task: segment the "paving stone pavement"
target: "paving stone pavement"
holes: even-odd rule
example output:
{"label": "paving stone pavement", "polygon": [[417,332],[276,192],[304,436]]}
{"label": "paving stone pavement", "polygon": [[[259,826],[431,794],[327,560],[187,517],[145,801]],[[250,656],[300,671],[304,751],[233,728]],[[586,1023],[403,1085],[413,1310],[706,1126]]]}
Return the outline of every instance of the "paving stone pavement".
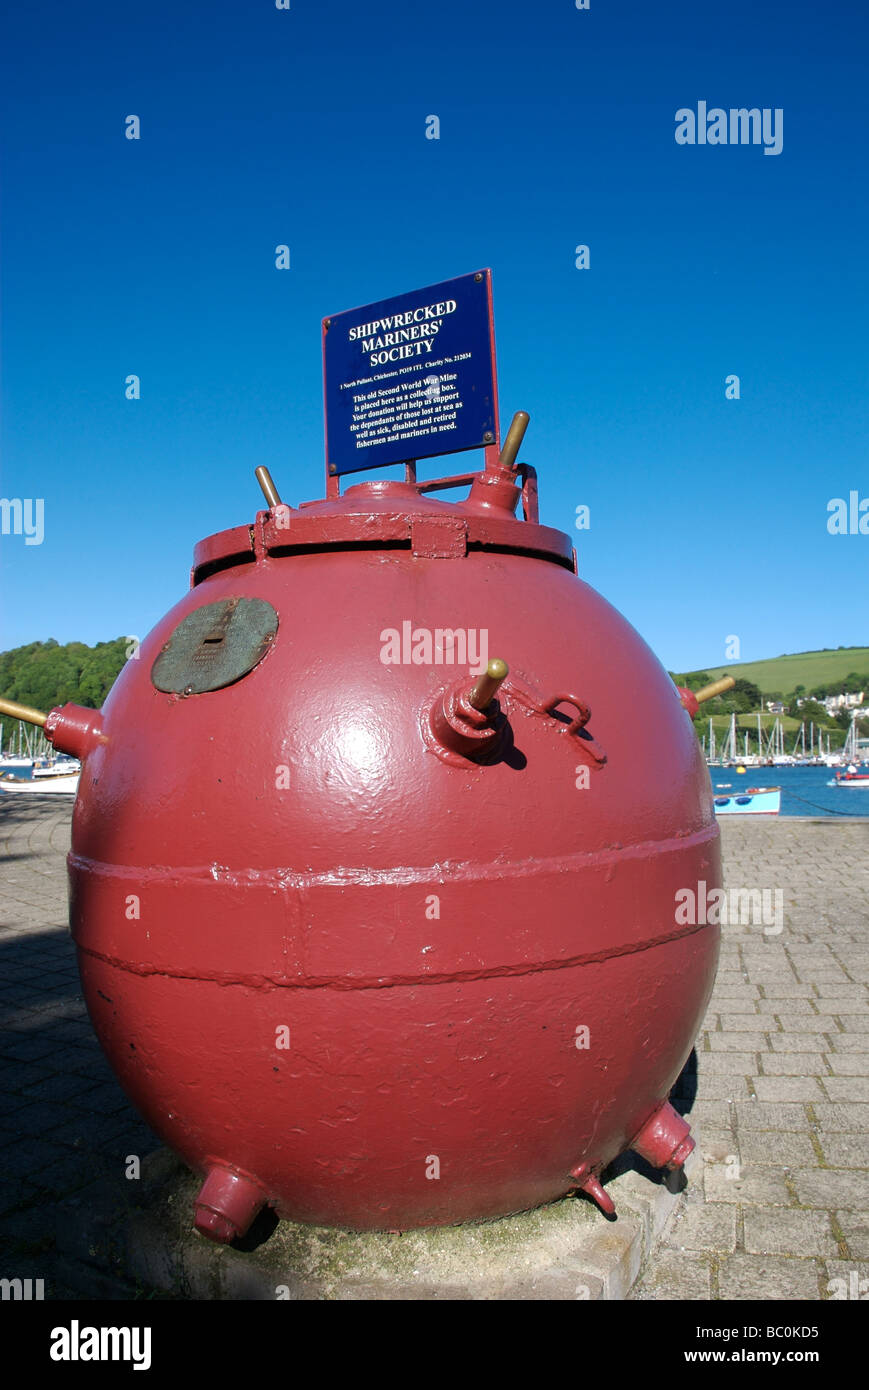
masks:
{"label": "paving stone pavement", "polygon": [[726,887],[782,891],[780,932],[770,897],[767,925],[725,925],[717,983],[697,1043],[697,1099],[691,1111],[701,1132],[702,1176],[690,1185],[655,1256],[629,1297],[633,1299],[806,1299],[855,1297],[869,1270],[869,829],[867,822],[747,819],[721,822]]}
{"label": "paving stone pavement", "polygon": [[[718,981],[697,1044],[697,1097],[690,1112],[702,1132],[703,1172],[690,1184],[652,1261],[630,1297],[637,1299],[816,1299],[859,1286],[869,1272],[869,824],[780,819],[721,823],[727,886],[778,889],[782,892],[782,927],[725,926]],[[0,1277],[44,1278],[47,1298],[73,1295],[54,1274],[55,1219],[64,1202],[102,1173],[115,1175],[129,1154],[146,1155],[159,1143],[138,1117],[114,1079],[88,1023],[66,922],[66,855],[72,806],[64,799],[0,796]]]}
{"label": "paving stone pavement", "polygon": [[45,1279],[45,1298],[79,1297],[56,1278],[54,1257],[56,1216],[62,1202],[103,1173],[117,1172],[128,1154],[146,1155],[160,1143],[132,1108],[113,1076],[91,1029],[79,984],[74,951],[68,931],[65,857],[69,847],[71,798],[0,795],[0,1277]]}

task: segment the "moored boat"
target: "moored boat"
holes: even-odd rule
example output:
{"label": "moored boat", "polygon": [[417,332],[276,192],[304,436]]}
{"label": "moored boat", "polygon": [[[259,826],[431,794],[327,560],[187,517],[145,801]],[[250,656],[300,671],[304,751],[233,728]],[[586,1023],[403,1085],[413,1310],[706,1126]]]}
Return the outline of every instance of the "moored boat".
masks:
{"label": "moored boat", "polygon": [[0,793],[59,794],[75,795],[77,792],[80,773],[63,773],[38,779],[30,778],[16,778],[10,774],[0,775]]}
{"label": "moored boat", "polygon": [[860,771],[854,764],[850,764],[845,770],[837,770],[834,774],[834,779],[826,785],[861,789],[869,789],[869,771]]}
{"label": "moored boat", "polygon": [[54,779],[60,777],[66,777],[79,774],[81,770],[80,760],[61,755],[52,761],[45,760],[43,764],[35,764],[32,773],[32,779],[37,780]]}
{"label": "moored boat", "polygon": [[762,787],[760,788],[748,788],[733,795],[718,795],[713,797],[714,811],[717,816],[738,814],[775,815],[780,814],[781,804],[781,787]]}

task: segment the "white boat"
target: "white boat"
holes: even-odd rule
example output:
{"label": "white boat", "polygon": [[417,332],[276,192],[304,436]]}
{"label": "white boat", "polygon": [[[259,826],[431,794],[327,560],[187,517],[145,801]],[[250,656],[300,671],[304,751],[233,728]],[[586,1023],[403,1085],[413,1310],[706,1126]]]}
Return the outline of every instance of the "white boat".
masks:
{"label": "white boat", "polygon": [[4,754],[0,754],[0,791],[16,793],[76,795],[81,768],[80,760],[66,754],[57,754],[44,737],[42,729],[35,733],[19,721],[17,751],[11,743]]}
{"label": "white boat", "polygon": [[79,760],[65,755],[62,755],[51,761],[46,760],[44,765],[34,764],[32,775],[33,779],[52,779],[60,776],[77,775],[81,772],[81,765]]}
{"label": "white boat", "polygon": [[16,778],[8,772],[0,776],[0,793],[49,794],[73,795],[77,793],[80,773],[63,773],[38,779],[30,778]]}

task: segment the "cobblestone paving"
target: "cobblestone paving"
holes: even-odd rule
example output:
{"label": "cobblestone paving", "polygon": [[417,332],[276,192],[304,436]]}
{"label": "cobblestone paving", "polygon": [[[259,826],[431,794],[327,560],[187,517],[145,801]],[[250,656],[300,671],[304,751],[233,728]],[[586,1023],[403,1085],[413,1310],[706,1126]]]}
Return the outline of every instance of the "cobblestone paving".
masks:
{"label": "cobblestone paving", "polygon": [[128,1154],[146,1155],[159,1143],[130,1105],[113,1076],[90,1027],[78,979],[74,950],[68,931],[65,856],[69,846],[71,798],[0,795],[0,1277],[45,1279],[45,1298],[76,1296],[56,1280],[53,1266],[57,1209],[63,1201],[105,1171],[117,1172]]}
{"label": "cobblestone paving", "polygon": [[[698,1122],[704,1159],[702,1180],[692,1183],[658,1253],[631,1297],[642,1299],[828,1298],[830,1280],[839,1279],[846,1294],[869,1276],[869,825],[787,820],[721,824],[728,886],[783,890],[783,927],[778,935],[759,926],[725,927],[717,985],[697,1044],[698,1090],[690,1115]],[[71,807],[65,799],[0,797],[0,1277],[45,1278],[47,1298],[71,1293],[54,1279],[54,1222],[62,1202],[103,1172],[116,1174],[128,1154],[147,1154],[158,1142],[130,1106],[110,1072],[88,1024],[67,927],[65,865]]]}
{"label": "cobblestone paving", "polygon": [[716,986],[697,1043],[697,1098],[690,1115],[697,1121],[704,1161],[702,1181],[693,1183],[632,1299],[809,1299],[855,1296],[869,1275],[869,823],[747,820],[721,823],[726,885],[732,888],[780,888],[783,895],[782,929],[726,925]]}

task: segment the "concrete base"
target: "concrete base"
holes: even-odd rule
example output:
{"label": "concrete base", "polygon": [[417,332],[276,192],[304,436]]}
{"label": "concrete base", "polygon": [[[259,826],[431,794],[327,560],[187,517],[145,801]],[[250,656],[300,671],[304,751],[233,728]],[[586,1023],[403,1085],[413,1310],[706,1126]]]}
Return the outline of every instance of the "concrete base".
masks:
{"label": "concrete base", "polygon": [[[232,1246],[217,1246],[192,1229],[192,1204],[201,1182],[167,1150],[161,1148],[144,1160],[141,1180],[124,1182],[110,1192],[103,1183],[84,1190],[68,1203],[58,1231],[59,1276],[72,1288],[94,1298],[137,1297],[147,1292],[171,1298],[210,1300],[527,1300],[620,1300],[626,1298],[680,1199],[663,1178],[628,1154],[605,1175],[619,1218],[609,1221],[583,1196],[567,1197],[549,1206],[495,1221],[411,1231],[400,1234],[352,1232],[276,1221],[272,1213],[262,1213],[245,1239]],[[700,1170],[699,1145],[686,1164],[687,1181]]]}

